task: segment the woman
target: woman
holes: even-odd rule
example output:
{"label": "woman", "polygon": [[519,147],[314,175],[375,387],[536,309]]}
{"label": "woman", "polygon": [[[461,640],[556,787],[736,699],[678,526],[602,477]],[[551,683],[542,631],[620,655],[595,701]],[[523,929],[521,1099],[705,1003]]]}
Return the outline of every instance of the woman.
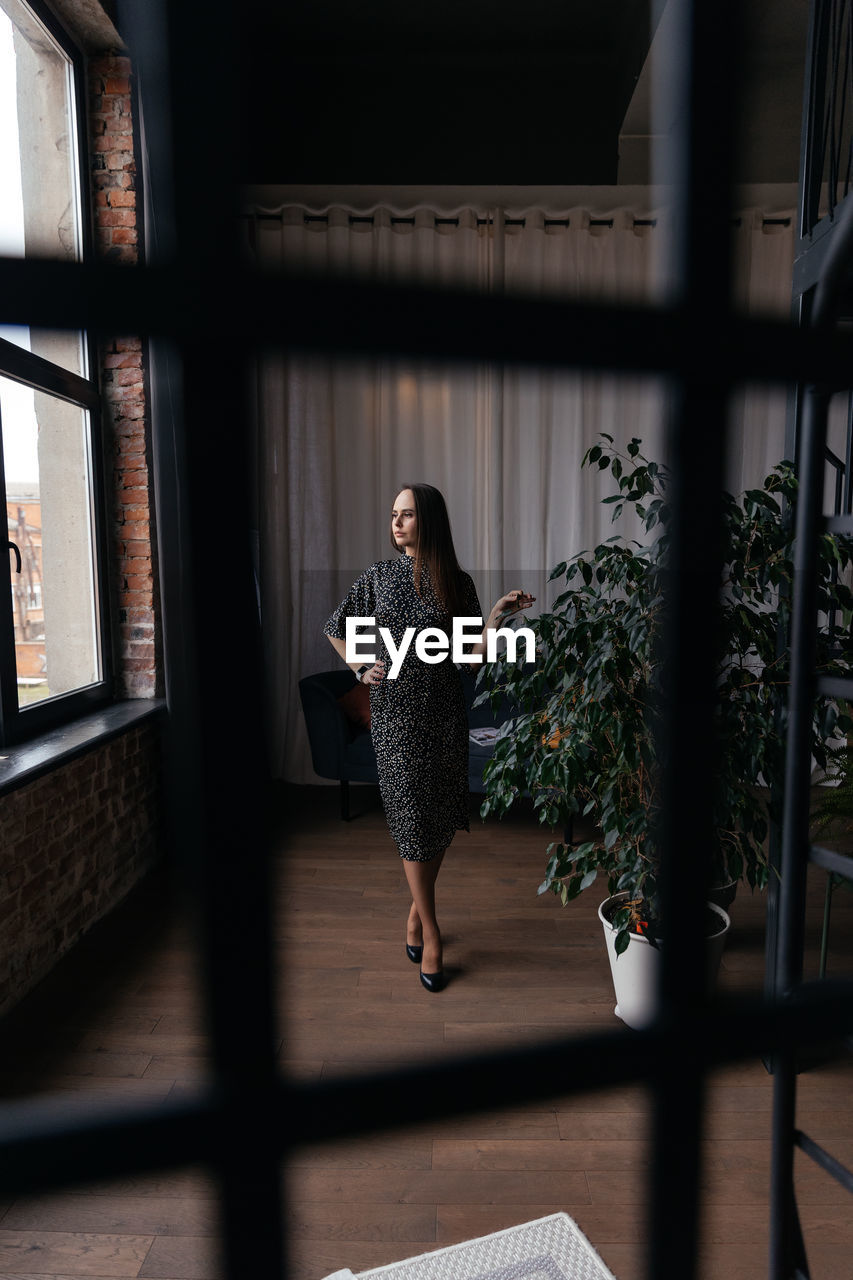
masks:
{"label": "woman", "polygon": [[[427,663],[417,656],[413,639],[395,679],[387,678],[392,658],[378,630],[386,627],[397,650],[407,628],[439,627],[451,638],[453,617],[482,617],[474,582],[457,563],[444,497],[429,484],[406,484],[397,496],[391,515],[391,543],[399,554],[395,559],[375,562],[359,577],[323,629],[340,656],[346,660],[345,621],[348,616],[375,618],[376,662],[348,664],[370,689],[371,733],[377,761],[381,797],[389,829],[400,852],[412,898],[407,927],[406,955],[420,966],[420,979],[427,991],[438,992],[445,986],[441,937],[435,911],[435,884],[445,851],[458,828],[470,831],[468,780],[468,718],[459,674],[449,652],[439,662]],[[465,647],[471,653],[485,654],[487,632],[506,616],[528,607],[535,598],[516,589],[496,601],[478,641]]]}

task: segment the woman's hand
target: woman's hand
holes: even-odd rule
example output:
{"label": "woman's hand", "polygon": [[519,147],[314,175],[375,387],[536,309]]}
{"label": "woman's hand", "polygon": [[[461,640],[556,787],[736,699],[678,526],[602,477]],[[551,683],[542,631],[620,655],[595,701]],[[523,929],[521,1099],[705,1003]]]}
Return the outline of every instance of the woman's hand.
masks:
{"label": "woman's hand", "polygon": [[499,622],[511,616],[530,607],[535,601],[535,597],[526,593],[522,589],[517,589],[506,594],[499,599],[494,606],[492,612]]}
{"label": "woman's hand", "polygon": [[362,678],[362,683],[369,684],[376,684],[382,681],[385,676],[385,663],[382,661],[377,661],[369,670],[365,672]]}

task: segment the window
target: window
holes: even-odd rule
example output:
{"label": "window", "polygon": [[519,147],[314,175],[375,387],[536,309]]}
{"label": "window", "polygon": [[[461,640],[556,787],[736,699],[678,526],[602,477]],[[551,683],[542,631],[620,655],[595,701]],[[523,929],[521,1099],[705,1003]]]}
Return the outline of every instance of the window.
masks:
{"label": "window", "polygon": [[[76,714],[109,693],[102,535],[103,510],[98,441],[98,398],[87,334],[5,325],[0,327],[0,478],[5,498],[9,546],[9,590],[0,592],[0,683],[4,743],[19,740]],[[87,256],[86,161],[81,58],[47,12],[17,0],[0,0],[0,252],[3,256],[81,261]]]}

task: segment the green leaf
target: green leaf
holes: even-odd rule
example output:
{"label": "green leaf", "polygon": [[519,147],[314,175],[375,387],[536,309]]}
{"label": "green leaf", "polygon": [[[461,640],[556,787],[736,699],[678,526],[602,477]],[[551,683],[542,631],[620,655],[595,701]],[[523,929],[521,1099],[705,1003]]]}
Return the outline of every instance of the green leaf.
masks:
{"label": "green leaf", "polygon": [[627,949],[630,943],[630,935],[628,930],[624,929],[616,934],[614,942],[614,948],[617,956],[622,955]]}
{"label": "green leaf", "polygon": [[823,707],[820,718],[820,731],[821,737],[825,739],[829,738],[832,734],[838,719],[838,708],[833,704],[829,703]]}

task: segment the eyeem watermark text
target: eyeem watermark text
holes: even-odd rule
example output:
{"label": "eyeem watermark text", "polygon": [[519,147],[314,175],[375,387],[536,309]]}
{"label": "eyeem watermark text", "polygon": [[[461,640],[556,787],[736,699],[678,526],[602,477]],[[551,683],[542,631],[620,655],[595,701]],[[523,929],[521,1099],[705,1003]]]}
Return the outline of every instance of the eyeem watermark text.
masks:
{"label": "eyeem watermark text", "polygon": [[[465,646],[474,644],[480,639],[484,625],[482,618],[471,616],[453,618],[452,643],[444,629],[428,626],[419,631],[414,627],[407,627],[398,647],[388,628],[379,627],[378,632],[392,660],[388,677],[395,680],[415,636],[415,653],[426,664],[439,664],[451,651],[453,663],[478,663],[483,661],[483,654],[465,653]],[[346,663],[351,664],[377,661],[375,652],[364,652],[364,646],[375,646],[376,621],[374,617],[347,617],[345,623]],[[493,663],[497,655],[496,644],[499,637],[506,638],[508,660],[515,663],[519,638],[525,641],[525,663],[535,662],[535,635],[529,627],[491,629],[487,634],[486,660]],[[360,627],[371,628],[368,634],[357,634]]]}

